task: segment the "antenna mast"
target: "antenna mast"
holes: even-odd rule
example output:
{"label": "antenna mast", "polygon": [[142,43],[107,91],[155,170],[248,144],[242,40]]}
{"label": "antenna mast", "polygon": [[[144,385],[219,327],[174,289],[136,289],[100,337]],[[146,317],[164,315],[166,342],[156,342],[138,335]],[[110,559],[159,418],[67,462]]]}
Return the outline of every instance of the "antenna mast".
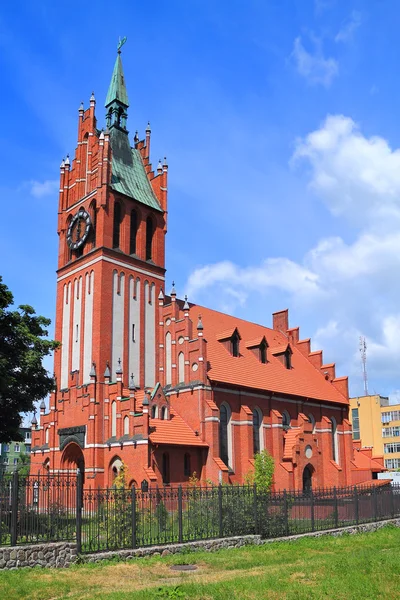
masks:
{"label": "antenna mast", "polygon": [[366,352],[367,348],[366,341],[364,336],[360,336],[359,341],[359,348],[361,356],[362,366],[363,371],[364,389],[365,396],[368,396],[368,382],[367,378],[366,361]]}

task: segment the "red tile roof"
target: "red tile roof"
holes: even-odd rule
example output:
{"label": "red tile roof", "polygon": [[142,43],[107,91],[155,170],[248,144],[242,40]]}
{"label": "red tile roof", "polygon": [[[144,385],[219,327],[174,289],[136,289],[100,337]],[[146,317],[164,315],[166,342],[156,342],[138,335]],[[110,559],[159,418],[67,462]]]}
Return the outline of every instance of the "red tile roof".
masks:
{"label": "red tile roof", "polygon": [[[269,347],[276,351],[280,346],[287,347],[288,339],[284,333],[222,313],[201,306],[193,306],[195,310],[202,314],[203,331],[204,337],[207,341],[207,356],[210,366],[207,374],[210,380],[221,382],[242,387],[247,387],[260,390],[333,402],[344,405],[348,405],[348,400],[330,381],[326,380],[322,372],[312,365],[310,361],[296,348],[295,344],[291,345],[293,353],[291,359],[292,369],[286,369],[279,359],[275,357],[272,351],[267,351],[267,364],[261,363],[251,350],[247,348],[247,341],[265,336]],[[233,332],[236,327],[240,333],[242,340],[240,344],[240,357],[233,357],[224,345],[219,342],[221,331]]]}
{"label": "red tile roof", "polygon": [[290,347],[288,343],[275,347],[270,349],[270,351],[273,355],[277,355],[285,353],[288,349],[288,346],[290,349]]}
{"label": "red tile roof", "polygon": [[297,441],[297,437],[300,433],[300,429],[289,429],[285,434],[284,450],[283,459],[291,459],[292,457],[293,452],[293,448]]}
{"label": "red tile roof", "polygon": [[201,439],[187,424],[174,409],[170,408],[170,419],[167,420],[155,419],[150,418],[149,423],[151,433],[149,437],[151,442],[154,444],[175,445],[208,447],[208,444]]}

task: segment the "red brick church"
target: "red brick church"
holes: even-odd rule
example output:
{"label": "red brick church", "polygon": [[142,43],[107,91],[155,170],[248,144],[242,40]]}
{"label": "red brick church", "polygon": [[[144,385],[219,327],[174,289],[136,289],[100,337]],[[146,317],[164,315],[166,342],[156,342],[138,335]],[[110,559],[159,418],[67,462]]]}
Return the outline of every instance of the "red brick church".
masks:
{"label": "red brick church", "polygon": [[[119,49],[105,103],[106,129],[99,129],[95,114],[96,102],[93,94],[88,108],[79,107],[77,148],[74,157],[61,162],[58,220],[59,247],[55,338],[62,343],[55,355],[56,388],[50,399],[49,412],[41,405],[39,426],[34,418],[32,426],[32,473],[47,470],[51,473],[83,472],[85,485],[110,486],[123,462],[127,465],[129,484],[186,483],[194,472],[201,481],[240,483],[253,467],[255,454],[265,448],[275,458],[274,489],[350,485],[357,469],[348,414],[348,377],[336,377],[334,364],[323,364],[322,351],[311,352],[310,339],[300,340],[298,328],[289,328],[287,310],[272,314],[272,329],[178,299],[175,289],[165,294],[165,237],[167,230],[168,167],[165,159],[154,171],[150,160],[151,126],[147,127],[144,141],[135,134],[132,147],[127,125],[129,103]],[[372,479],[372,467],[364,465],[363,480]]]}

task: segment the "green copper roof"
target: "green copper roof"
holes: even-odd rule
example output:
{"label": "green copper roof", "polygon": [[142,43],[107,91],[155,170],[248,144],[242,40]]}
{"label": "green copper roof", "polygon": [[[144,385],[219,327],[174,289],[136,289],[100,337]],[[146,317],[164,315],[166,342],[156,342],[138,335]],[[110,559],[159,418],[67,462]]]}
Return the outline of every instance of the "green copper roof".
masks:
{"label": "green copper roof", "polygon": [[105,107],[108,107],[112,102],[117,101],[123,104],[127,107],[129,106],[128,96],[125,84],[125,81],[120,53],[118,53],[113,72],[105,103]]}
{"label": "green copper roof", "polygon": [[141,156],[139,151],[130,147],[128,135],[123,132],[113,128],[110,132],[110,139],[112,151],[112,166],[111,187],[116,191],[130,197],[143,204],[162,212],[162,209],[155,195],[148,179]]}

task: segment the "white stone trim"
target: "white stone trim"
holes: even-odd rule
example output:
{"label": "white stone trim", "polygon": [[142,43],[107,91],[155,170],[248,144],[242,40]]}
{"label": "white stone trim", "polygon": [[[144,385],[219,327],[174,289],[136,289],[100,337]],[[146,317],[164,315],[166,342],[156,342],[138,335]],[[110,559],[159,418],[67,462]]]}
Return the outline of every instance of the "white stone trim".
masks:
{"label": "white stone trim", "polygon": [[115,260],[105,256],[100,256],[88,262],[83,264],[79,267],[73,270],[68,272],[68,273],[57,278],[57,282],[61,281],[93,265],[102,260],[121,267],[135,270],[135,272],[141,273],[149,277],[157,279],[161,281],[165,281],[165,277],[150,272],[132,265],[125,262]]}
{"label": "white stone trim", "polygon": [[205,422],[218,422],[219,424],[220,420],[219,417],[213,416],[208,416],[210,417],[205,417]]}
{"label": "white stone trim", "polygon": [[238,421],[232,420],[231,419],[231,424],[234,425],[240,426],[241,425],[248,425],[252,426],[253,424],[253,422],[249,420]]}

